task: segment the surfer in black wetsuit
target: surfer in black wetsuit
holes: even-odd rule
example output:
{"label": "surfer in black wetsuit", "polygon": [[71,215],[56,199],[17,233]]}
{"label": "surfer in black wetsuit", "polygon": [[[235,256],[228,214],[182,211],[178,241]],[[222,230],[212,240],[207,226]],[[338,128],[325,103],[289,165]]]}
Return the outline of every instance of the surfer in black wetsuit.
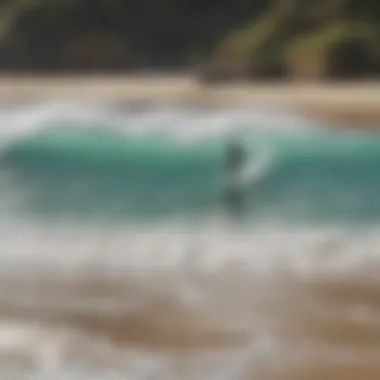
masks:
{"label": "surfer in black wetsuit", "polygon": [[240,216],[243,210],[243,190],[239,182],[241,171],[245,163],[246,159],[246,154],[242,145],[237,141],[231,141],[227,147],[226,167],[227,177],[227,181],[224,199],[225,203],[228,213],[234,216]]}

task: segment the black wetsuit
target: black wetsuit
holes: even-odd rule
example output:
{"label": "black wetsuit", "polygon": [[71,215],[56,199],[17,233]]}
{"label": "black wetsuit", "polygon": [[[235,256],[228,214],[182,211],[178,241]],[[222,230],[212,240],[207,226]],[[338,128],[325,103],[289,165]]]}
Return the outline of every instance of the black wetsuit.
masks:
{"label": "black wetsuit", "polygon": [[227,210],[231,214],[236,215],[240,215],[243,210],[243,193],[242,189],[236,182],[237,179],[246,159],[246,156],[244,150],[240,144],[234,143],[228,147],[226,167],[228,182],[226,186],[225,194],[224,198]]}
{"label": "black wetsuit", "polygon": [[240,145],[235,143],[230,146],[228,150],[227,157],[227,169],[229,173],[239,171],[245,160],[245,153],[243,149]]}

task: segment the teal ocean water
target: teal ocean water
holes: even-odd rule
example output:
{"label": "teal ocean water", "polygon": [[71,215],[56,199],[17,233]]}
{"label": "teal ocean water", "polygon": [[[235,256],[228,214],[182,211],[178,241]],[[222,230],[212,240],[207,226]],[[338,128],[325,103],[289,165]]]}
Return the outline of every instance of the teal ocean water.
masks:
{"label": "teal ocean water", "polygon": [[19,211],[42,217],[57,218],[68,216],[85,219],[117,221],[154,221],[173,218],[207,218],[221,213],[228,218],[228,208],[223,201],[226,182],[226,151],[230,139],[239,139],[246,150],[253,170],[241,187],[243,197],[242,218],[253,223],[268,220],[280,223],[377,223],[380,219],[380,135],[361,132],[342,133],[320,128],[301,128],[301,122],[292,130],[281,129],[281,117],[277,121],[277,128],[265,129],[258,120],[219,120],[219,127],[213,120],[207,125],[207,113],[197,124],[197,116],[185,115],[169,121],[167,115],[151,112],[149,123],[144,127],[144,115],[113,114],[109,112],[108,118],[104,114],[100,120],[83,119],[56,114],[4,144],[0,161],[8,180],[0,189],[6,198],[8,192],[19,198]]}
{"label": "teal ocean water", "polygon": [[[238,108],[196,108],[177,104],[123,105],[87,102],[42,101],[23,105],[0,104],[0,377],[27,379],[240,380],[378,379],[380,375],[379,357],[380,331],[379,281],[380,257],[380,134],[365,132],[340,132],[329,126],[299,117],[289,111],[254,105]],[[249,159],[239,180],[241,196],[239,204],[226,202],[226,148],[231,139],[241,141]]]}

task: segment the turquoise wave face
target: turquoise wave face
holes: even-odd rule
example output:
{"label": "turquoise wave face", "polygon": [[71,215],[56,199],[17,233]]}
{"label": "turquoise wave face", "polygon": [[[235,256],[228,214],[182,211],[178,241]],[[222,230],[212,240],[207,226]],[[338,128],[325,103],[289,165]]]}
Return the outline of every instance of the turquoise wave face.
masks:
{"label": "turquoise wave face", "polygon": [[12,175],[19,188],[24,189],[23,196],[27,199],[26,204],[31,211],[46,214],[73,213],[95,217],[95,215],[126,218],[151,217],[172,214],[193,213],[210,211],[218,197],[218,180],[222,171],[223,152],[219,143],[212,141],[202,141],[197,144],[189,145],[180,144],[173,140],[152,136],[148,138],[134,138],[117,131],[69,126],[63,128],[49,129],[19,141],[10,147],[3,156],[3,164],[12,171]]}
{"label": "turquoise wave face", "polygon": [[256,210],[262,213],[267,207],[276,215],[280,215],[288,220],[304,220],[310,222],[340,221],[357,223],[364,222],[378,222],[380,214],[380,201],[378,197],[380,186],[380,173],[378,169],[380,162],[380,136],[367,134],[353,133],[303,132],[298,134],[272,136],[271,148],[275,153],[275,160],[266,178],[250,188],[251,199],[255,200]]}
{"label": "turquoise wave face", "polygon": [[243,217],[253,221],[269,218],[290,223],[346,222],[355,223],[377,222],[380,218],[380,136],[361,133],[335,133],[323,131],[276,132],[247,133],[241,138],[250,156],[253,167],[257,164],[260,170],[253,170],[241,187],[241,197],[238,206],[225,201],[225,158],[227,137],[210,138],[189,142],[181,142],[167,135],[157,133],[140,137],[105,127],[65,125],[53,127],[37,132],[15,142],[3,152],[2,163],[12,175],[12,187],[16,188],[24,208],[30,212],[48,215],[72,214],[77,216],[131,219],[140,218],[159,218],[172,215],[208,215],[218,210],[224,210],[228,213],[236,206]]}

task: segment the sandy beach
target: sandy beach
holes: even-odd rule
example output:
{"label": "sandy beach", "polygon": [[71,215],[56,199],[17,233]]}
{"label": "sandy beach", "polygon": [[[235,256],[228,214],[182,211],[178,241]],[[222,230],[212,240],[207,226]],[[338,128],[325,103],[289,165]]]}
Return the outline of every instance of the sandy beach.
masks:
{"label": "sandy beach", "polygon": [[380,82],[330,83],[248,83],[244,82],[207,85],[201,85],[194,77],[177,75],[101,76],[66,76],[54,77],[4,76],[0,77],[0,99],[4,101],[11,101],[35,99],[66,99],[77,100],[82,99],[124,102],[141,102],[170,101],[183,102],[201,106],[212,106],[262,104],[269,106],[290,108],[294,112],[342,126],[350,126],[374,128],[380,126]]}

